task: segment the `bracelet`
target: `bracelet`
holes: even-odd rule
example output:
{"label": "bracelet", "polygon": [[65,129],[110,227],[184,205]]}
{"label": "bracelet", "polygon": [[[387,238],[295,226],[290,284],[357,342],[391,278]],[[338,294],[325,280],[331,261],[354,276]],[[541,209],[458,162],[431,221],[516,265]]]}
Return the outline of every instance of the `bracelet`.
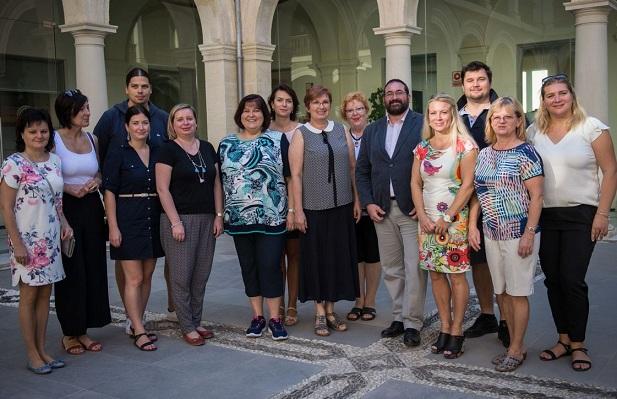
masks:
{"label": "bracelet", "polygon": [[183,223],[180,219],[179,221],[173,224],[171,224],[171,228],[173,229],[173,228],[184,224]]}
{"label": "bracelet", "polygon": [[598,214],[604,216],[608,218],[609,216],[609,212],[605,212],[598,210],[597,209],[596,214]]}
{"label": "bracelet", "polygon": [[530,227],[526,227],[526,229],[527,231],[533,233],[534,235],[537,231],[537,227],[539,226],[528,226]]}
{"label": "bracelet", "polygon": [[288,213],[295,213],[295,209],[291,208],[289,208],[288,211]]}
{"label": "bracelet", "polygon": [[216,212],[216,217],[223,217],[223,213],[221,212]]}

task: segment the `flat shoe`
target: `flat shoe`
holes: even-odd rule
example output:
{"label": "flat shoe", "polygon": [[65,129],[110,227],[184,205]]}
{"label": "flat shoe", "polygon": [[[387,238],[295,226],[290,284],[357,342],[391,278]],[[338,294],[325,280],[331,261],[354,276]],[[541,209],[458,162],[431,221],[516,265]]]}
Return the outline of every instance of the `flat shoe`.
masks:
{"label": "flat shoe", "polygon": [[57,369],[65,367],[65,365],[66,365],[64,361],[59,359],[55,359],[51,361],[46,364],[52,369]]}
{"label": "flat shoe", "polygon": [[52,372],[52,368],[47,364],[43,364],[43,365],[37,368],[32,367],[28,362],[27,367],[27,369],[32,372],[36,374],[41,375],[48,374]]}
{"label": "flat shoe", "polygon": [[355,321],[359,320],[362,315],[362,309],[357,307],[353,307],[347,315],[346,318],[351,321]]}
{"label": "flat shoe", "polygon": [[326,316],[326,323],[329,328],[335,331],[342,332],[347,330],[347,325],[340,319],[336,313],[327,313]]}
{"label": "flat shoe", "polygon": [[[574,371],[581,372],[590,370],[592,366],[592,362],[588,360],[582,359],[578,359],[571,362],[571,366]],[[588,349],[583,347],[581,348],[575,348],[570,351],[573,352],[579,351],[582,352],[586,354],[588,353]],[[588,367],[575,367],[577,364],[590,366]]]}
{"label": "flat shoe", "polygon": [[364,307],[362,308],[361,319],[364,321],[370,321],[375,319],[376,317],[376,309],[371,307]]}
{"label": "flat shoe", "polygon": [[214,337],[214,333],[210,330],[209,330],[202,327],[197,329],[196,328],[197,333],[203,338],[206,339],[210,339]]}
{"label": "flat shoe", "polygon": [[76,337],[69,337],[65,342],[64,337],[61,341],[61,344],[64,349],[68,354],[73,355],[80,355],[86,352],[83,346]]}
{"label": "flat shoe", "polygon": [[[289,306],[287,310],[287,314],[284,319],[284,322],[285,326],[292,326],[296,324],[297,324],[298,320],[297,314],[297,310],[295,307]],[[293,312],[294,314],[293,315],[289,312]]]}
{"label": "flat shoe", "polygon": [[201,346],[205,344],[205,340],[201,336],[194,338],[192,338],[186,334],[183,334],[183,337],[186,342],[193,346]]}
{"label": "flat shoe", "polygon": [[92,341],[89,345],[86,345],[80,341],[81,345],[83,346],[86,351],[95,352],[101,352],[102,350],[102,345],[101,343],[96,341]]}
{"label": "flat shoe", "polygon": [[[492,365],[496,365],[500,364],[507,355],[507,351],[506,351],[494,357],[491,361]],[[523,355],[523,360],[525,360],[527,355],[527,352],[524,352]]]}
{"label": "flat shoe", "polygon": [[[143,337],[147,337],[147,333],[140,333],[142,334],[138,334],[134,335],[134,345],[139,349],[142,351],[150,352],[159,349],[149,340],[147,340],[141,344],[138,344],[138,342],[139,338]],[[145,348],[148,346],[153,346],[150,348]]]}
{"label": "flat shoe", "polygon": [[522,359],[518,359],[512,356],[508,355],[506,355],[502,361],[495,368],[496,371],[503,372],[511,372],[517,369],[523,363],[524,359],[524,356]]}
{"label": "flat shoe", "polygon": [[[158,340],[158,336],[154,333],[146,333],[148,337],[151,342],[157,342]],[[132,326],[129,327],[130,331],[130,334],[128,334],[131,339],[133,339],[135,338],[135,334],[134,330]]]}
{"label": "flat shoe", "polygon": [[[566,344],[561,341],[558,341],[557,344],[562,346],[565,350],[566,351],[558,356],[550,349],[546,349],[542,351],[540,355],[540,360],[545,361],[553,361],[558,359],[562,357],[571,355],[571,350],[570,346]],[[541,356],[542,354],[546,354],[549,355],[549,358],[545,358]]]}
{"label": "flat shoe", "polygon": [[326,316],[320,315],[316,315],[315,318],[314,331],[316,335],[324,337],[325,336],[329,336],[330,334],[326,320]]}

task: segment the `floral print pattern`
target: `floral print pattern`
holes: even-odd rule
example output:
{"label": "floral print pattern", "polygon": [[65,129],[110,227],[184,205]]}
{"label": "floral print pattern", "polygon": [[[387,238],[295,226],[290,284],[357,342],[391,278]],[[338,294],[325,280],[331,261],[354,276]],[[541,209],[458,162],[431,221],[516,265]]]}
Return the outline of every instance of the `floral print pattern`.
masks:
{"label": "floral print pattern", "polygon": [[[460,163],[465,154],[477,148],[473,142],[459,137],[455,146],[445,150],[434,149],[427,140],[423,140],[414,151],[417,161],[421,162],[420,171],[423,181],[423,194],[425,213],[433,222],[442,217],[452,203],[462,183]],[[446,235],[426,234],[419,228],[418,238],[419,244],[419,267],[426,270],[444,273],[460,273],[468,271],[470,267],[469,253],[467,235],[469,208],[465,207],[454,217]]]}
{"label": "floral print pattern", "polygon": [[[9,239],[10,263],[12,275],[12,283],[14,287],[21,281],[32,286],[48,285],[61,280],[65,277],[60,249],[61,226],[59,221],[54,202],[61,204],[63,187],[60,159],[56,154],[50,153],[47,161],[37,163],[36,167],[19,154],[13,154],[6,159],[0,171],[0,181],[4,180],[9,187],[17,190],[14,211],[16,217],[17,227],[22,241],[28,252],[28,261],[26,265],[19,264],[15,259],[13,242]],[[47,177],[54,190],[53,196],[48,184],[43,176]]]}

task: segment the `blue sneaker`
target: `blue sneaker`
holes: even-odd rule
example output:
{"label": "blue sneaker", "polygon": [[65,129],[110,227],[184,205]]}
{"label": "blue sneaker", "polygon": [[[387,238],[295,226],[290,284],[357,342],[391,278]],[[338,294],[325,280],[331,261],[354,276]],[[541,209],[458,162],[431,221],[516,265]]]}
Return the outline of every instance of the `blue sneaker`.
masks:
{"label": "blue sneaker", "polygon": [[288,339],[288,334],[286,330],[281,322],[280,318],[276,319],[272,318],[269,320],[268,327],[272,335],[272,339],[276,341],[280,340],[284,340]]}
{"label": "blue sneaker", "polygon": [[247,329],[246,334],[247,337],[254,337],[254,338],[263,336],[262,335],[262,331],[265,329],[266,325],[266,321],[263,316],[259,316],[252,319],[250,327]]}

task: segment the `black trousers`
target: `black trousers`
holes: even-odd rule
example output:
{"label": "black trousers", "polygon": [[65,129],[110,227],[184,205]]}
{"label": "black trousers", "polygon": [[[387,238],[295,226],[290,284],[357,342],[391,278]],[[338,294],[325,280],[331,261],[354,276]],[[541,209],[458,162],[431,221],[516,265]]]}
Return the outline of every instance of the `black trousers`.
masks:
{"label": "black trousers", "polygon": [[111,322],[108,294],[107,279],[106,243],[103,206],[98,193],[91,193],[82,198],[77,198],[65,193],[63,197],[63,208],[65,216],[73,230],[76,242],[72,258],[62,257],[66,278],[59,282],[55,283],[55,303],[57,316],[65,336],[78,336],[86,334],[87,328],[102,327]]}
{"label": "black trousers", "polygon": [[234,242],[242,272],[242,276],[245,287],[245,292],[248,297],[252,297],[261,296],[267,298],[276,298],[282,296],[284,292],[283,276],[280,264],[284,246],[286,239],[286,234],[276,234],[250,233],[248,234],[237,234],[233,235]]}
{"label": "black trousers", "polygon": [[573,342],[583,342],[585,338],[589,310],[588,289],[585,279],[591,257],[596,243],[591,240],[591,227],[596,207],[582,205],[577,207],[565,208],[544,208],[542,215],[542,230],[539,255],[542,269],[546,277],[544,282],[547,289],[548,299],[558,334],[567,334]]}

